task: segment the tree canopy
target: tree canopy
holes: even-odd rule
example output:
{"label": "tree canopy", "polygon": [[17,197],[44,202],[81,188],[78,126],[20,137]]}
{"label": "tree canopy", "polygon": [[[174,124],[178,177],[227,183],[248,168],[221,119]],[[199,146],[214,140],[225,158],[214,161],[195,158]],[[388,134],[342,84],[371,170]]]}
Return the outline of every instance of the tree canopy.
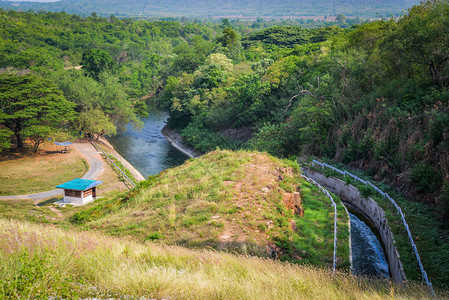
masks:
{"label": "tree canopy", "polygon": [[[45,138],[49,137],[57,131],[62,130],[64,125],[68,125],[74,118],[75,114],[73,109],[75,105],[65,99],[61,92],[51,81],[32,74],[28,74],[20,76],[5,73],[0,75],[0,125],[2,129],[3,136],[14,135],[17,147],[22,150],[24,146],[24,140],[28,138],[34,143],[33,152],[37,151],[39,144],[43,142]],[[9,146],[4,143],[0,146]]]}

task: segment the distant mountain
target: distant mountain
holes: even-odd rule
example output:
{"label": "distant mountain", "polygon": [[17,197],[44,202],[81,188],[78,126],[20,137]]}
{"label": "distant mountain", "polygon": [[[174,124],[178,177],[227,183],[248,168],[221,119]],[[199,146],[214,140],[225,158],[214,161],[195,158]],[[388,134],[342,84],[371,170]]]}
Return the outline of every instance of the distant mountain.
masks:
{"label": "distant mountain", "polygon": [[379,15],[384,16],[396,15],[416,4],[420,0],[252,0],[248,1],[244,0],[136,0],[125,1],[121,0],[66,0],[45,3],[39,2],[7,1],[0,1],[0,8],[26,11],[30,9],[36,10],[59,11],[82,15],[89,15],[93,12],[103,16],[115,15],[119,17],[132,17],[136,16],[149,17],[153,16],[178,17],[224,17],[233,18],[258,17],[273,18],[306,16],[313,17],[335,16],[340,13],[350,17],[372,18]]}

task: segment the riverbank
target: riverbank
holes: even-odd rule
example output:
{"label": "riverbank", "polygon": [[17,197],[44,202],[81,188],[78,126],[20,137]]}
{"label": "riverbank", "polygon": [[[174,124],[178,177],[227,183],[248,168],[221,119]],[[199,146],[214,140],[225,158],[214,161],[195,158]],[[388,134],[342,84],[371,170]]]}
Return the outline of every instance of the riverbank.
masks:
{"label": "riverbank", "polygon": [[146,180],[146,178],[131,164],[118,153],[112,145],[106,138],[102,137],[100,137],[97,142],[99,142],[106,148],[107,152],[109,152],[120,161],[125,168],[129,170],[135,179],[140,182],[141,181]]}
{"label": "riverbank", "polygon": [[195,158],[199,156],[201,156],[201,154],[195,151],[194,148],[187,146],[181,134],[171,129],[166,125],[165,125],[161,131],[162,134],[170,144],[180,151],[185,154],[191,158]]}

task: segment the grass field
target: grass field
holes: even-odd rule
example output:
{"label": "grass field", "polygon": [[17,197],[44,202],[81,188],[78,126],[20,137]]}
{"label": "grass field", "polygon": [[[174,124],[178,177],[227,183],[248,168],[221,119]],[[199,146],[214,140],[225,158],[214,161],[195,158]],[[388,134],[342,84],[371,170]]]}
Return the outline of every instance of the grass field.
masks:
{"label": "grass field", "polygon": [[[423,285],[410,284],[403,286],[397,286],[387,281],[360,278],[338,272],[334,278],[330,270],[308,266],[300,266],[269,259],[234,255],[207,250],[191,250],[176,246],[167,246],[150,243],[141,244],[122,238],[107,237],[95,232],[82,232],[59,229],[55,227],[0,219],[0,298],[4,299],[81,298],[136,298],[143,297],[161,299],[343,299],[424,299],[429,298],[428,290]],[[436,299],[447,299],[448,294],[438,291]]]}
{"label": "grass field", "polygon": [[34,156],[28,156],[10,155],[0,157],[0,195],[15,195],[36,193],[55,189],[55,186],[69,180],[82,176],[88,170],[88,164],[80,155],[76,150],[72,150],[67,153],[62,154],[57,151],[56,146],[51,145],[47,145],[44,151],[40,151],[44,154],[38,154]]}

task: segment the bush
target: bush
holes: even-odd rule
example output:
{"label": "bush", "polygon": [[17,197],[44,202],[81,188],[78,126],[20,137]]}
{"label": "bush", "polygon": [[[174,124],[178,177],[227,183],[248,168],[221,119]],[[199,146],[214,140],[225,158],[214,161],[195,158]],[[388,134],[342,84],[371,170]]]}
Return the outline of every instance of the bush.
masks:
{"label": "bush", "polygon": [[147,238],[146,236],[145,241],[153,241],[163,238],[163,236],[158,232],[153,232],[155,233],[151,233]]}
{"label": "bush", "polygon": [[428,193],[434,192],[440,188],[442,184],[442,175],[431,166],[425,163],[419,163],[414,166],[411,172],[410,177],[410,181],[414,186],[414,187],[417,192]]}
{"label": "bush", "polygon": [[218,148],[223,149],[236,150],[242,147],[242,143],[223,136],[208,129],[198,122],[191,122],[186,128],[181,131],[181,134],[189,145],[191,145],[197,150],[203,153],[215,150]]}
{"label": "bush", "polygon": [[444,224],[444,227],[449,227],[449,185],[447,184],[446,184],[443,189],[440,195],[440,203],[442,211],[442,215]]}
{"label": "bush", "polygon": [[374,194],[375,191],[374,190],[370,185],[364,185],[359,188],[360,193],[363,198],[367,198]]}

